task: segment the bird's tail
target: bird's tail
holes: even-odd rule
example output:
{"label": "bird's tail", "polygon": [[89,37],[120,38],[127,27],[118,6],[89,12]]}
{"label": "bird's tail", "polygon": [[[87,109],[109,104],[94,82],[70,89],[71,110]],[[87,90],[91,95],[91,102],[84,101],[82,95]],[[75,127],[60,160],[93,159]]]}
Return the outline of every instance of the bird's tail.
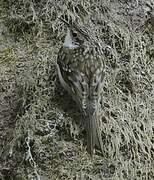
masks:
{"label": "bird's tail", "polygon": [[93,152],[95,147],[96,147],[101,150],[102,153],[103,151],[103,144],[101,136],[101,133],[99,127],[99,120],[96,113],[92,114],[94,115],[89,114],[88,116],[87,114],[86,121],[87,139],[87,150],[90,155],[93,156]]}

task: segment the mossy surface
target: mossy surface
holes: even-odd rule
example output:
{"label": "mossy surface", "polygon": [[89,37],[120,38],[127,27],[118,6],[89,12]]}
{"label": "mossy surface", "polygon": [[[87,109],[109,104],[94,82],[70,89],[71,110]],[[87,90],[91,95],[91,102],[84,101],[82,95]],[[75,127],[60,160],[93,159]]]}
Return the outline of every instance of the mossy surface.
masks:
{"label": "mossy surface", "polygon": [[[31,179],[52,180],[69,179],[114,180],[127,179],[125,180],[147,179],[152,180],[154,176],[154,138],[153,87],[152,87],[154,72],[154,42],[153,26],[151,16],[153,6],[152,1],[133,0],[129,1],[103,1],[99,0],[75,1],[77,0],[70,1],[42,0],[36,1],[24,0],[6,0],[0,2],[0,179]],[[103,60],[106,66],[105,73],[104,86],[102,94],[102,108],[100,112],[102,137],[104,145],[104,152],[101,156],[97,150],[92,160],[88,155],[86,150],[85,133],[81,122],[82,117],[76,105],[60,85],[57,76],[56,64],[57,53],[63,42],[66,31],[66,26],[57,18],[61,16],[76,21],[82,26],[84,25],[99,43],[104,54]]]}

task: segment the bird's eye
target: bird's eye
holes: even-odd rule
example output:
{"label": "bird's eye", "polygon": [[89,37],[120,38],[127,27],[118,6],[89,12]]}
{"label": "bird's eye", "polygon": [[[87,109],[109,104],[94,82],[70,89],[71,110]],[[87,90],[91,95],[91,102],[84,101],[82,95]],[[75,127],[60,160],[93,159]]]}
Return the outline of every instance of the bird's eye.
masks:
{"label": "bird's eye", "polygon": [[77,33],[75,32],[72,33],[73,37],[77,37]]}

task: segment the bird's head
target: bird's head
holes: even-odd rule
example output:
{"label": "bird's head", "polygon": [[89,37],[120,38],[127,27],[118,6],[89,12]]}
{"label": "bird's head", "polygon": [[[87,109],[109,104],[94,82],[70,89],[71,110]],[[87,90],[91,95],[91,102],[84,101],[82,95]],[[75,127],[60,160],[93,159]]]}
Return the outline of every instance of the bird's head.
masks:
{"label": "bird's head", "polygon": [[76,30],[72,28],[68,28],[67,33],[65,37],[64,46],[67,47],[72,48],[76,48],[80,46],[84,43],[85,39],[83,35]]}
{"label": "bird's head", "polygon": [[59,20],[63,21],[67,26],[67,33],[65,37],[64,46],[67,47],[72,48],[76,48],[83,44],[85,41],[89,41],[90,39],[90,37],[88,33],[88,30],[83,27],[78,26],[76,23],[71,23],[71,24],[62,19]]}

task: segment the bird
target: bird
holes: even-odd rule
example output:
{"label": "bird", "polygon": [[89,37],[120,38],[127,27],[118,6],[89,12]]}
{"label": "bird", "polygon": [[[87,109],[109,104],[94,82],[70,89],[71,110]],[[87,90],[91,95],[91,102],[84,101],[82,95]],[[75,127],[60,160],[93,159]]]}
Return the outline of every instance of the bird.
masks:
{"label": "bird", "polygon": [[94,42],[93,39],[85,28],[81,27],[74,23],[69,24],[67,21],[62,20],[67,26],[67,33],[63,44],[59,50],[57,60],[57,67],[59,79],[61,85],[68,93],[76,103],[80,110],[83,115],[84,127],[86,131],[87,137],[87,151],[92,157],[94,153],[94,149],[100,149],[103,153],[103,143],[101,135],[100,126],[99,112],[101,97],[101,93],[103,88],[105,72],[104,74],[104,65],[102,57],[97,42]]}

